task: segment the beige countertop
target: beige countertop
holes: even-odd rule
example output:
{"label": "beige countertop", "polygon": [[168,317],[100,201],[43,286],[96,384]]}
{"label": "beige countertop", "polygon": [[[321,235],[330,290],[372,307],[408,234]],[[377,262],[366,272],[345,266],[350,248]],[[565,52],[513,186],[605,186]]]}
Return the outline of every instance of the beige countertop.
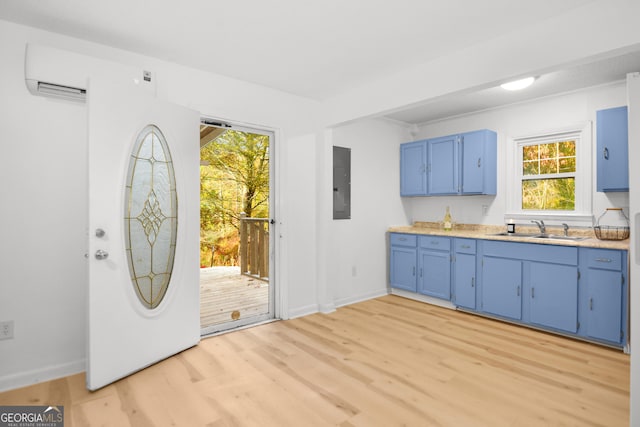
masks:
{"label": "beige countertop", "polygon": [[[530,243],[582,247],[625,250],[629,250],[629,239],[619,241],[611,240],[600,240],[596,238],[591,228],[569,229],[569,236],[583,236],[587,239],[575,241],[512,236],[499,236],[494,233],[506,232],[506,226],[467,224],[455,224],[452,231],[444,231],[440,223],[434,222],[415,222],[413,226],[393,226],[388,229],[389,232],[411,234],[417,234],[447,236],[453,237]],[[516,231],[520,233],[537,233],[539,228],[519,225]],[[547,234],[562,235],[564,231],[559,227],[547,226]]]}

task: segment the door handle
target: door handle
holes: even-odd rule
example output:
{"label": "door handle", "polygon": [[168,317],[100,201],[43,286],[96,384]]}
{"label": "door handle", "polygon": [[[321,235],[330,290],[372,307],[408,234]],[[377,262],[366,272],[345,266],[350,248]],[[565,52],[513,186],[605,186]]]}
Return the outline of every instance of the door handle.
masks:
{"label": "door handle", "polygon": [[607,147],[605,147],[603,151],[603,155],[604,159],[609,159],[609,151]]}
{"label": "door handle", "polygon": [[95,254],[95,258],[98,260],[102,260],[107,259],[109,255],[106,251],[100,249],[98,250],[97,250]]}

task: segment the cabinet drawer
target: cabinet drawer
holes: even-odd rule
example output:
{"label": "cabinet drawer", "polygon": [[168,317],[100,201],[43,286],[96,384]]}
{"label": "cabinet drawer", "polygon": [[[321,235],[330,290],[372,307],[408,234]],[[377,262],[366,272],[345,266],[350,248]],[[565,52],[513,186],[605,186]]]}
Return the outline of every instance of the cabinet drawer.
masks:
{"label": "cabinet drawer", "polygon": [[620,271],[622,267],[622,251],[608,250],[590,249],[588,252],[588,266],[594,268],[612,270]]}
{"label": "cabinet drawer", "polygon": [[455,253],[461,253],[476,254],[476,240],[472,239],[465,239],[455,238]]}
{"label": "cabinet drawer", "polygon": [[451,243],[450,239],[446,237],[432,236],[420,236],[419,244],[421,248],[432,249],[437,250],[450,251],[451,247]]}
{"label": "cabinet drawer", "polygon": [[390,238],[390,244],[394,246],[400,246],[417,247],[417,236],[415,235],[407,234],[391,233]]}
{"label": "cabinet drawer", "polygon": [[533,243],[504,242],[496,241],[485,241],[483,244],[484,255],[505,258],[519,259],[525,261],[535,261],[558,264],[574,265],[578,265],[578,248],[576,247],[537,244]]}

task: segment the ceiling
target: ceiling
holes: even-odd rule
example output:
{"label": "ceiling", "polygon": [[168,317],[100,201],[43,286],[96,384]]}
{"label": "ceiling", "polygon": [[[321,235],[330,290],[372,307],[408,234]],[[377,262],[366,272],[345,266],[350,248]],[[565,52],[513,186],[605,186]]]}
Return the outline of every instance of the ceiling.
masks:
{"label": "ceiling", "polygon": [[[534,2],[516,2],[512,0],[393,0],[325,0],[319,3],[296,0],[183,0],[179,1],[117,0],[1,0],[0,19],[19,23],[262,85],[293,94],[322,101],[342,93],[353,87],[431,61],[448,53],[499,37],[584,6],[596,0],[538,0]],[[542,75],[531,89],[517,94],[501,92],[494,88],[455,95],[387,115],[392,119],[410,123],[419,123],[531,98],[624,78],[626,71],[640,69],[640,55],[627,55],[614,61],[609,60]]]}

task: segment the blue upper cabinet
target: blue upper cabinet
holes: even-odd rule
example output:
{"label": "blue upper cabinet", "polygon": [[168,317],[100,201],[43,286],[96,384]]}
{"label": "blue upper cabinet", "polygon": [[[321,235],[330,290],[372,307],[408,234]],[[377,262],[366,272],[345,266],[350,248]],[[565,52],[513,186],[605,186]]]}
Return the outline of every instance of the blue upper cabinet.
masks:
{"label": "blue upper cabinet", "polygon": [[428,165],[427,169],[428,181],[428,191],[429,195],[438,195],[457,194],[459,191],[459,147],[460,137],[456,135],[432,139],[428,140]]}
{"label": "blue upper cabinet", "polygon": [[426,171],[427,159],[427,140],[403,144],[401,146],[400,165],[401,179],[400,190],[401,196],[418,196],[427,194],[427,175]]}
{"label": "blue upper cabinet", "polygon": [[462,134],[450,135],[401,145],[401,162],[400,166],[401,184],[401,196],[471,195],[475,194],[496,195],[497,134],[487,129]]}
{"label": "blue upper cabinet", "polygon": [[474,194],[495,195],[497,188],[497,134],[489,129],[461,134],[460,143],[462,148],[461,171],[461,194]]}
{"label": "blue upper cabinet", "polygon": [[604,192],[629,191],[628,164],[628,127],[627,106],[602,110],[596,112],[597,123],[597,191]]}

